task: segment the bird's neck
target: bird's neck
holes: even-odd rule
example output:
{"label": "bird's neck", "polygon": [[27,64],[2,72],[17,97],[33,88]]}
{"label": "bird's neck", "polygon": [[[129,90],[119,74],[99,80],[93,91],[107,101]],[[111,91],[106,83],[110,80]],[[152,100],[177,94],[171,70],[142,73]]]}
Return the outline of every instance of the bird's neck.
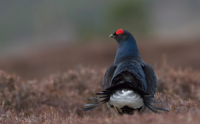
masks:
{"label": "bird's neck", "polygon": [[134,58],[138,60],[142,60],[138,50],[137,45],[134,38],[132,38],[125,42],[119,42],[119,44],[115,58],[114,63],[117,63],[122,60],[128,58]]}

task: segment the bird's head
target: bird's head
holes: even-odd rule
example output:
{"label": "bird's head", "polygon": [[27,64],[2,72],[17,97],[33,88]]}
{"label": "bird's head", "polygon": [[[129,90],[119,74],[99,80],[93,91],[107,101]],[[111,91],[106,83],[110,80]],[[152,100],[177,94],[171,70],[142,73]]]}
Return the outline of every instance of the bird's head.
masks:
{"label": "bird's head", "polygon": [[130,35],[132,34],[127,31],[122,29],[118,29],[118,30],[109,36],[110,37],[114,38],[118,43],[126,41],[133,37],[134,36]]}

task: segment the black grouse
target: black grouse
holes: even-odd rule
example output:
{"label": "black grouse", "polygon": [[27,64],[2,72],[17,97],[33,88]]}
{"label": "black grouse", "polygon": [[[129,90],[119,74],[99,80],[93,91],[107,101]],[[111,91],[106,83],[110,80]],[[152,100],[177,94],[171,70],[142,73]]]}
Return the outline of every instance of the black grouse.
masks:
{"label": "black grouse", "polygon": [[[157,79],[154,70],[150,64],[143,62],[143,61],[139,53],[137,45],[135,40],[131,33],[125,30],[119,29],[114,33],[109,36],[113,38],[118,42],[118,47],[114,62],[114,64],[110,66],[107,70],[103,79],[103,83],[102,84],[103,88],[103,92],[96,93],[97,97],[88,98],[89,100],[94,99],[98,102],[91,104],[86,104],[83,110],[86,111],[94,108],[105,103],[106,103],[111,110],[111,112],[117,115],[129,114],[133,114],[135,110],[140,112],[140,113],[144,112],[146,108],[147,108],[156,113],[160,110],[169,111],[164,108],[159,108],[152,105],[152,101],[157,103],[154,99],[157,87]],[[103,99],[99,101],[99,99]]]}

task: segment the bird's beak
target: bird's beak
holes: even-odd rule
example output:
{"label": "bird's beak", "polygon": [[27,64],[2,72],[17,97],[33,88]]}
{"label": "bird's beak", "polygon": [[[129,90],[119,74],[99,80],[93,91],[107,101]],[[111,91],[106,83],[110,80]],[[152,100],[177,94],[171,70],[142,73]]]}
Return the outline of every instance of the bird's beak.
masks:
{"label": "bird's beak", "polygon": [[112,33],[109,37],[114,38],[115,37]]}

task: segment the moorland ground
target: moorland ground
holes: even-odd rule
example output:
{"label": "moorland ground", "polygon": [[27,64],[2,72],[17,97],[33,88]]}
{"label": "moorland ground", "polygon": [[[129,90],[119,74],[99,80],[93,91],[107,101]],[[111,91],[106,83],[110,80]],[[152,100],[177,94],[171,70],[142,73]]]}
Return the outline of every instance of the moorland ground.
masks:
{"label": "moorland ground", "polygon": [[76,124],[81,123],[94,123],[98,124],[111,123],[139,123],[143,124],[147,123],[158,124],[164,123],[162,124],[180,123],[184,124],[189,123],[195,124],[200,122],[199,116],[200,116],[199,106],[200,98],[200,59],[199,55],[200,51],[200,42],[197,40],[193,42],[153,42],[147,41],[138,43],[139,49],[144,61],[152,64],[156,72],[158,79],[158,93],[155,95],[157,100],[164,103],[155,105],[158,106],[168,108],[171,112],[158,114],[150,113],[140,115],[136,112],[133,116],[113,117],[105,105],[102,106],[87,112],[82,111],[83,104],[88,103],[87,98],[102,90],[101,85],[102,79],[107,68],[113,61],[117,47],[117,43],[105,42],[100,42],[90,43],[68,46],[57,47],[53,49],[51,48],[44,49],[35,53],[24,56],[1,59],[0,68],[0,96],[0,123],[48,123],[59,124],[72,123]]}

